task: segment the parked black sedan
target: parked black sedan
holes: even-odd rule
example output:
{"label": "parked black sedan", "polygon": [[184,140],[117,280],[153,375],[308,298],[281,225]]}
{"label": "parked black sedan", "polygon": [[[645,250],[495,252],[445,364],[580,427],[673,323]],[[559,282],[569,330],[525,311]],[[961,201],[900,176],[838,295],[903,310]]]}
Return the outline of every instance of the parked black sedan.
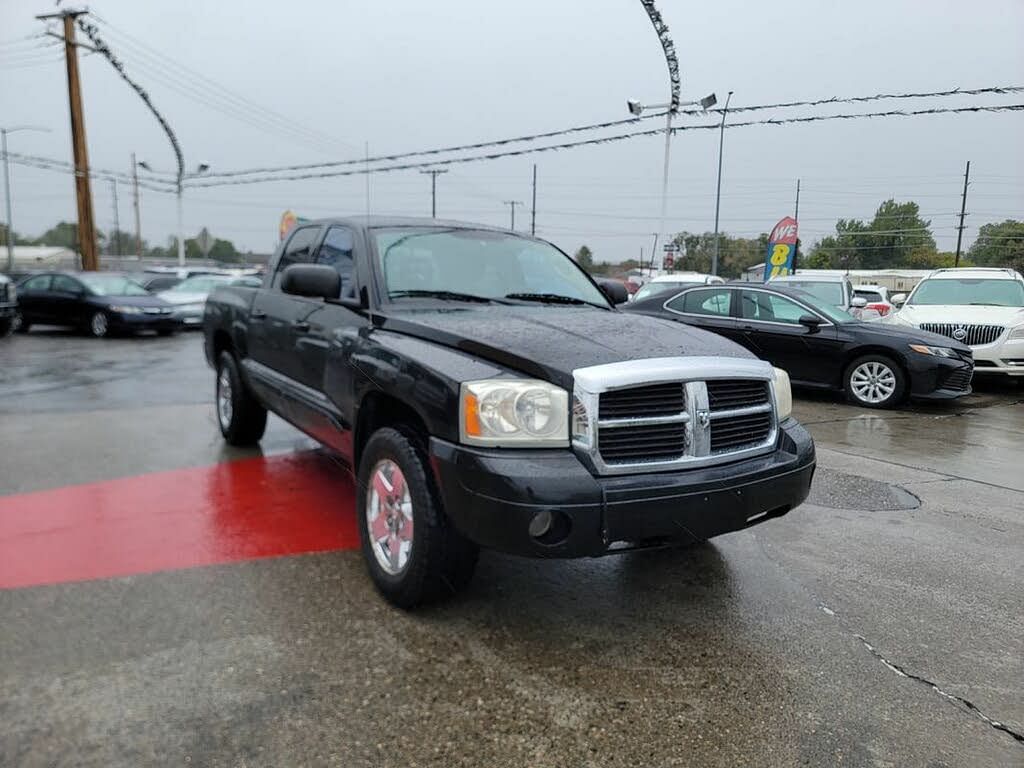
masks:
{"label": "parked black sedan", "polygon": [[91,272],[78,273],[48,272],[27,277],[18,286],[20,325],[19,331],[26,331],[34,324],[56,325],[76,327],[96,337],[102,337],[114,332],[131,332],[151,329],[162,335],[168,335],[180,329],[181,325],[171,305],[150,293],[137,283],[122,275]]}
{"label": "parked black sedan", "polygon": [[745,346],[756,355],[787,371],[794,385],[843,391],[854,404],[874,408],[893,408],[908,396],[917,399],[949,399],[971,393],[973,358],[971,348],[950,338],[910,328],[861,321],[803,291],[749,283],[731,283],[693,288],[668,296],[663,294],[629,305],[624,311],[652,315],[692,325],[723,335]]}

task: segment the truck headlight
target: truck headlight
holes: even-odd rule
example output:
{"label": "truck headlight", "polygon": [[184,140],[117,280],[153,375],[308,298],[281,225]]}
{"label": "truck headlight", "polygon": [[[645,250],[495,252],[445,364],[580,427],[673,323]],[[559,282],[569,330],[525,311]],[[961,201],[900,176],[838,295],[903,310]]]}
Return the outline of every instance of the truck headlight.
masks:
{"label": "truck headlight", "polygon": [[792,411],[792,398],[790,380],[788,374],[785,370],[778,368],[773,368],[774,376],[773,389],[777,419],[780,421],[790,416]]}
{"label": "truck headlight", "polygon": [[544,447],[568,446],[568,393],[564,390],[541,380],[515,380],[493,379],[461,383],[460,392],[460,439],[465,444],[485,446]]}

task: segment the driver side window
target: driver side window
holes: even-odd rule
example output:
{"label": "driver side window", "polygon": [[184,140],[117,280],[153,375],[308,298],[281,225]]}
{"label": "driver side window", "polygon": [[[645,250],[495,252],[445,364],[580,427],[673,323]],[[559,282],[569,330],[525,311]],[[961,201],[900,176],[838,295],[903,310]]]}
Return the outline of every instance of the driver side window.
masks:
{"label": "driver side window", "polygon": [[309,263],[313,261],[312,248],[321,229],[317,226],[298,228],[293,232],[279,260],[275,270],[271,286],[273,288],[279,288],[281,275],[288,266],[299,263]]}

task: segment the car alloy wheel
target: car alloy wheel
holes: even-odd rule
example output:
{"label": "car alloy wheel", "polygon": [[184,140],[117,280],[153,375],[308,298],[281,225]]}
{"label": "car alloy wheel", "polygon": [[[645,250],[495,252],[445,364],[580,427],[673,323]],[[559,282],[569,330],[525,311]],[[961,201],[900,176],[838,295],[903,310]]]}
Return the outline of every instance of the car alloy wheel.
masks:
{"label": "car alloy wheel", "polygon": [[394,576],[403,572],[409,562],[413,545],[413,506],[407,482],[399,466],[390,459],[382,459],[373,468],[370,475],[370,485],[368,489],[365,512],[371,547],[378,564],[388,574]]}
{"label": "car alloy wheel", "polygon": [[896,374],[889,366],[879,361],[872,360],[862,363],[855,368],[850,376],[850,387],[855,397],[862,402],[875,405],[885,402],[894,396],[897,386]]}
{"label": "car alloy wheel", "polygon": [[218,417],[222,430],[229,430],[231,426],[233,411],[232,388],[230,373],[226,366],[221,368],[218,376],[216,397]]}
{"label": "car alloy wheel", "polygon": [[92,317],[90,321],[90,330],[93,336],[98,337],[106,336],[108,329],[108,319],[104,312],[96,312]]}

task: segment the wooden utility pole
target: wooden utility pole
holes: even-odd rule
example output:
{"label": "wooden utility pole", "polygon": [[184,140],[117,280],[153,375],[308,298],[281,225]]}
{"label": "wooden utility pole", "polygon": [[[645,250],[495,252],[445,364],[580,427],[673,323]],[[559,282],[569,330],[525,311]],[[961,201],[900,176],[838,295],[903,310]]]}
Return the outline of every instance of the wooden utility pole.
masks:
{"label": "wooden utility pole", "polygon": [[959,219],[958,234],[955,258],[955,267],[959,267],[963,231],[965,227],[964,222],[966,205],[967,191],[969,180],[970,161],[967,161],[964,179],[964,183],[962,197],[962,204]]}
{"label": "wooden utility pole", "polygon": [[112,189],[113,207],[114,235],[114,242],[107,245],[113,245],[115,251],[115,255],[121,256],[121,248],[119,214],[119,209],[117,191],[117,183],[116,179],[110,179]]}
{"label": "wooden utility pole", "polygon": [[429,174],[431,177],[431,218],[436,218],[436,184],[437,176],[449,172],[445,169],[431,169],[429,170],[421,170],[420,174]]}
{"label": "wooden utility pole", "polygon": [[99,261],[97,252],[85,131],[75,37],[75,19],[87,11],[66,10],[60,13],[36,16],[41,20],[60,18],[63,23],[65,53],[68,87],[73,152],[75,165],[75,178],[78,224],[78,237],[83,271],[94,271],[99,269]]}
{"label": "wooden utility pole", "polygon": [[510,231],[515,231],[515,207],[524,205],[521,201],[508,200],[510,201],[504,201],[504,204],[509,205],[511,210],[511,216]]}
{"label": "wooden utility pole", "polygon": [[140,260],[142,257],[142,247],[140,217],[140,206],[136,156],[135,153],[131,153],[132,169],[133,193],[134,216],[135,224],[136,255]]}

